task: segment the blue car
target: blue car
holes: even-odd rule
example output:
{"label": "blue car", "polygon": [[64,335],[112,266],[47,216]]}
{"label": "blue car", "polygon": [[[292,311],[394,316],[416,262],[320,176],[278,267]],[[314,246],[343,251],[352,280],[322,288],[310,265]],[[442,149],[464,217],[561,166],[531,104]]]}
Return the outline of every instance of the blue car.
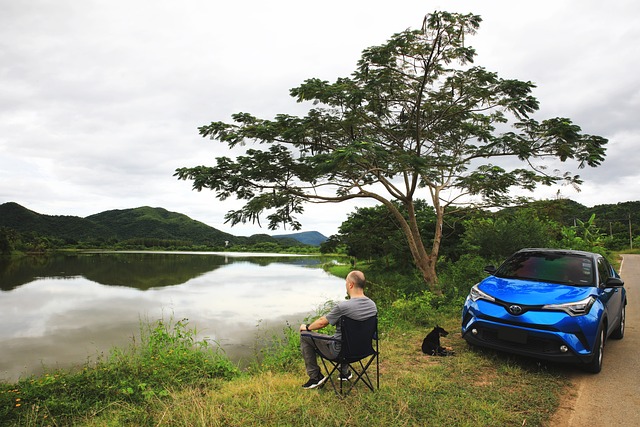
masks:
{"label": "blue car", "polygon": [[588,252],[551,249],[524,249],[515,253],[498,268],[489,265],[484,271],[491,275],[472,288],[465,302],[462,315],[462,336],[469,344],[551,361],[576,363],[587,371],[597,373],[601,371],[604,346],[609,338],[622,339],[624,335],[625,321],[626,292],[623,281],[603,255]]}

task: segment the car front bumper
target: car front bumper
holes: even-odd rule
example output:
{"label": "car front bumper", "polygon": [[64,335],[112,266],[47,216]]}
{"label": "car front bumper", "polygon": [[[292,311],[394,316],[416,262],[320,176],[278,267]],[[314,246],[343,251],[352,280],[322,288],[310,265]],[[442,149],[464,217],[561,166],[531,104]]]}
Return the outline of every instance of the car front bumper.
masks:
{"label": "car front bumper", "polygon": [[[503,308],[485,301],[467,302],[463,311],[462,330],[462,337],[470,344],[524,356],[557,362],[578,363],[589,363],[593,357],[592,350],[597,329],[597,319],[592,316],[579,318],[570,316],[560,312],[530,312],[523,316],[513,316],[506,312]],[[587,328],[582,327],[588,322]],[[583,332],[586,328],[588,335]]]}

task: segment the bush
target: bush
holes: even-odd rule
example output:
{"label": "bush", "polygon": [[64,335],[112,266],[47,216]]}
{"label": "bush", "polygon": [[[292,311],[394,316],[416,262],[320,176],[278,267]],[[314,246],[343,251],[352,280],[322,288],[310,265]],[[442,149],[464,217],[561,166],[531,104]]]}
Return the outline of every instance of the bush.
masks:
{"label": "bush", "polygon": [[499,265],[502,260],[488,260],[478,255],[466,254],[461,256],[459,260],[455,262],[441,262],[439,278],[444,294],[450,302],[455,302],[460,298],[465,298],[472,286],[486,277],[486,273],[482,270],[488,265]]}
{"label": "bush", "polygon": [[433,322],[434,310],[432,303],[434,296],[431,292],[426,291],[421,294],[411,297],[407,297],[396,300],[391,305],[389,313],[394,320],[401,320],[410,322],[416,324],[428,324]]}
{"label": "bush", "polygon": [[535,211],[531,209],[523,209],[511,215],[473,219],[465,222],[465,232],[461,242],[468,251],[490,259],[503,259],[520,249],[527,247],[547,247],[555,243],[558,225],[552,221],[540,219]]}

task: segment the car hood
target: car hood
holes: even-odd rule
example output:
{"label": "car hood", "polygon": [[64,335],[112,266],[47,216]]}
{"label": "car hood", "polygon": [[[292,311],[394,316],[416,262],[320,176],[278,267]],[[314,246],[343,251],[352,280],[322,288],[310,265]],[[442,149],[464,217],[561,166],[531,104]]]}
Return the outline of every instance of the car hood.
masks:
{"label": "car hood", "polygon": [[525,280],[499,278],[491,276],[482,281],[479,285],[480,290],[495,298],[506,302],[527,305],[535,305],[556,304],[580,301],[586,298],[595,292],[594,287],[582,287],[545,282],[541,282]]}

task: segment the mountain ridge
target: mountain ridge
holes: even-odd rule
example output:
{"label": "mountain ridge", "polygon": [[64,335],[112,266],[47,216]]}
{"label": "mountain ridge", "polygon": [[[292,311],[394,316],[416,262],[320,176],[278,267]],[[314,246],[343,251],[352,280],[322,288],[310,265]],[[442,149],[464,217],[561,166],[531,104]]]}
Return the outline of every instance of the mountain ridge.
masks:
{"label": "mountain ridge", "polygon": [[259,234],[248,237],[238,236],[223,232],[202,222],[193,219],[181,213],[173,212],[163,208],[144,206],[136,208],[108,210],[84,217],[72,216],[59,216],[38,213],[14,202],[0,203],[0,227],[7,227],[22,233],[34,232],[44,236],[58,238],[70,243],[91,239],[105,242],[114,241],[124,241],[134,239],[153,239],[177,241],[187,245],[226,246],[228,244],[248,244],[266,242],[285,242],[290,239],[295,242],[317,246],[327,238],[318,232],[305,232],[274,236]]}

